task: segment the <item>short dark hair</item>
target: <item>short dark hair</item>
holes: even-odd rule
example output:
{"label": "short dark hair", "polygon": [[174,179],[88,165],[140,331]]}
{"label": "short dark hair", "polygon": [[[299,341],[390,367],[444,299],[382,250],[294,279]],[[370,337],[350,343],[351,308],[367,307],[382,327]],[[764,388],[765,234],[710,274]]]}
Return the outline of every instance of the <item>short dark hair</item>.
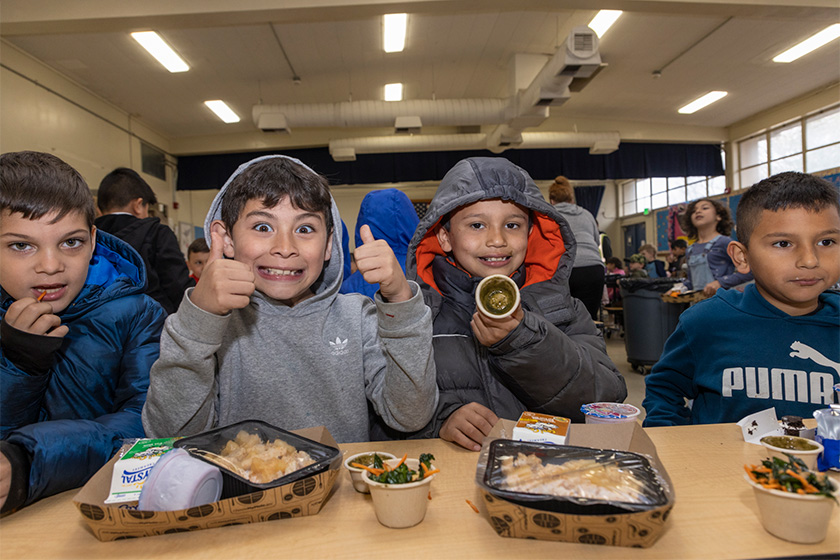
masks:
{"label": "short dark hair", "polygon": [[612,264],[618,269],[624,270],[623,269],[623,262],[617,257],[611,257],[605,260],[607,264]]}
{"label": "short dark hair", "polygon": [[6,210],[12,213],[19,212],[27,219],[38,219],[53,212],[57,213],[55,222],[72,212],[78,212],[84,217],[89,227],[93,226],[95,215],[93,198],[86,182],[74,168],[59,158],[51,154],[31,151],[9,152],[0,156],[0,210]]}
{"label": "short dark hair", "polygon": [[205,238],[201,237],[196,239],[189,245],[188,249],[187,258],[189,259],[192,253],[209,253],[210,250]]}
{"label": "short dark hair", "polygon": [[774,212],[791,208],[801,208],[815,212],[834,207],[840,214],[840,190],[825,179],[801,172],[783,172],[760,181],[751,187],[742,195],[737,208],[738,240],[748,246],[749,239],[758,222],[762,209]]}
{"label": "short dark hair", "polygon": [[135,171],[128,168],[121,167],[115,169],[106,175],[100,183],[97,198],[98,208],[104,212],[116,209],[123,208],[137,198],[141,198],[146,205],[154,205],[158,203],[154,192],[148,183]]}
{"label": "short dark hair", "polygon": [[684,214],[680,215],[680,223],[682,228],[690,238],[697,238],[698,232],[690,219],[698,203],[705,201],[709,202],[714,206],[716,213],[721,219],[717,223],[716,230],[719,234],[727,236],[731,235],[733,224],[730,211],[728,207],[717,200],[709,198],[702,198],[690,202]]}
{"label": "short dark hair", "polygon": [[221,218],[228,230],[232,230],[247,202],[254,199],[259,199],[267,209],[276,206],[287,195],[294,207],[310,212],[318,212],[323,213],[328,234],[333,231],[333,224],[329,184],[324,177],[286,158],[269,158],[250,165],[230,182],[224,194],[221,206]]}
{"label": "short dark hair", "polygon": [[686,240],[682,239],[674,239],[670,241],[670,247],[673,249],[680,248],[687,249],[688,245]]}

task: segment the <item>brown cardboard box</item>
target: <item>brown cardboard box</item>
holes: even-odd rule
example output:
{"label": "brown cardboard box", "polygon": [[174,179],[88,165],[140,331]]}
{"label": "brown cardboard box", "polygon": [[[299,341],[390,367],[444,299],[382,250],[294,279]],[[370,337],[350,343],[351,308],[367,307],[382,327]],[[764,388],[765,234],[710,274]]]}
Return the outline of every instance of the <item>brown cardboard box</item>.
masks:
{"label": "brown cardboard box", "polygon": [[[95,536],[102,541],[190,531],[232,525],[306,516],[317,514],[330,493],[339,471],[341,460],[340,454],[328,470],[277,488],[240,496],[185,510],[156,512],[135,510],[103,503],[109,493],[113,466],[117,459],[117,455],[94,475],[75,497],[74,502]],[[322,427],[293,431],[300,435],[330,446],[339,447],[326,428]]]}
{"label": "brown cardboard box", "polygon": [[[642,512],[607,515],[578,515],[562,514],[534,509],[512,503],[489,494],[486,490],[482,490],[491,525],[500,536],[631,547],[649,547],[657,540],[664,530],[665,523],[674,504],[675,497],[670,479],[659,459],[654,445],[637,422],[609,424],[571,424],[567,441],[568,445],[637,452],[646,455],[665,481],[668,500],[666,505]],[[498,438],[509,439],[515,422],[508,420],[500,420],[489,435],[488,441]]]}

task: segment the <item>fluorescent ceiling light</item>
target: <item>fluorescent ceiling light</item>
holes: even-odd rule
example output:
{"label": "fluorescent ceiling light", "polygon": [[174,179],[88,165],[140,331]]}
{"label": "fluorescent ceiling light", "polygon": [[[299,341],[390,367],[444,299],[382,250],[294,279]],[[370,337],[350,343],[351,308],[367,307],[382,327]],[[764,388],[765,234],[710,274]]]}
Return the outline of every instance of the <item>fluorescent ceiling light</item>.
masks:
{"label": "fluorescent ceiling light", "polygon": [[240,121],[240,117],[222,100],[208,100],[203,103],[216,114],[220,119],[226,123],[234,123]]}
{"label": "fluorescent ceiling light", "polygon": [[407,14],[403,13],[397,14],[388,14],[384,15],[383,38],[383,49],[387,53],[404,51],[407,25]]}
{"label": "fluorescent ceiling light", "polygon": [[600,10],[588,25],[596,34],[600,39],[622,14],[623,12],[619,10]]}
{"label": "fluorescent ceiling light", "polygon": [[385,101],[398,101],[402,100],[403,96],[403,83],[392,83],[384,85],[384,97]]}
{"label": "fluorescent ceiling light", "polygon": [[691,102],[678,110],[679,114],[692,114],[701,109],[725,97],[729,93],[724,91],[712,91]]}
{"label": "fluorescent ceiling light", "polygon": [[773,61],[779,63],[789,63],[811,52],[833,40],[840,37],[840,23],[835,23],[791,48],[776,56]]}
{"label": "fluorescent ceiling light", "polygon": [[189,67],[179,55],[175,53],[173,49],[154,31],[148,31],[146,32],[137,32],[131,33],[131,36],[153,56],[169,71],[173,73],[189,71]]}

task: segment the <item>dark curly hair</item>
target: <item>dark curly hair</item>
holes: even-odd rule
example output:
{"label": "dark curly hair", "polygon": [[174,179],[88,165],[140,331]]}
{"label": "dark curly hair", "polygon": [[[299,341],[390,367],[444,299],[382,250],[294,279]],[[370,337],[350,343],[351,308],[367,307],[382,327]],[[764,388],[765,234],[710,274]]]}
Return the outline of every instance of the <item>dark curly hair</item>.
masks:
{"label": "dark curly hair", "polygon": [[730,236],[734,225],[729,208],[717,200],[709,198],[702,198],[693,201],[689,204],[686,210],[680,217],[680,225],[689,238],[697,239],[698,235],[697,228],[692,224],[691,217],[699,203],[705,201],[709,202],[714,206],[716,214],[721,218],[717,223],[716,230],[720,235]]}

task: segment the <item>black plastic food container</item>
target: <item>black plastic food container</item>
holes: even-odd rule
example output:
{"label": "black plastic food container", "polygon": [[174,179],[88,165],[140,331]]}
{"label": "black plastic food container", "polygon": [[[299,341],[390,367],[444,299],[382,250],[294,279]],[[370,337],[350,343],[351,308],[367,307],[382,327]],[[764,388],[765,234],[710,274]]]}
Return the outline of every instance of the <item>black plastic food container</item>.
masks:
{"label": "black plastic food container", "polygon": [[[515,504],[530,508],[564,514],[581,515],[607,515],[636,512],[656,508],[667,504],[668,498],[662,482],[656,471],[644,455],[632,452],[498,439],[490,443],[487,466],[484,475],[483,483],[487,491],[493,495]],[[643,483],[644,503],[631,502],[623,502],[544,494],[532,494],[504,489],[504,475],[501,468],[502,460],[505,456],[515,456],[519,453],[537,456],[543,464],[562,464],[568,461],[580,459],[590,459],[600,463],[615,463],[623,470],[631,471],[637,479]]]}
{"label": "black plastic food container", "polygon": [[[223,487],[221,499],[225,499],[281,486],[327,470],[340,453],[338,449],[298,435],[258,420],[247,420],[177,440],[173,445],[178,448],[184,448],[192,455],[219,468],[223,476]],[[315,462],[301,469],[266,483],[256,483],[244,478],[194,451],[201,450],[219,454],[228,442],[235,439],[238,433],[243,430],[249,434],[257,434],[263,443],[279,439],[291,445],[298,451],[306,451]]]}

